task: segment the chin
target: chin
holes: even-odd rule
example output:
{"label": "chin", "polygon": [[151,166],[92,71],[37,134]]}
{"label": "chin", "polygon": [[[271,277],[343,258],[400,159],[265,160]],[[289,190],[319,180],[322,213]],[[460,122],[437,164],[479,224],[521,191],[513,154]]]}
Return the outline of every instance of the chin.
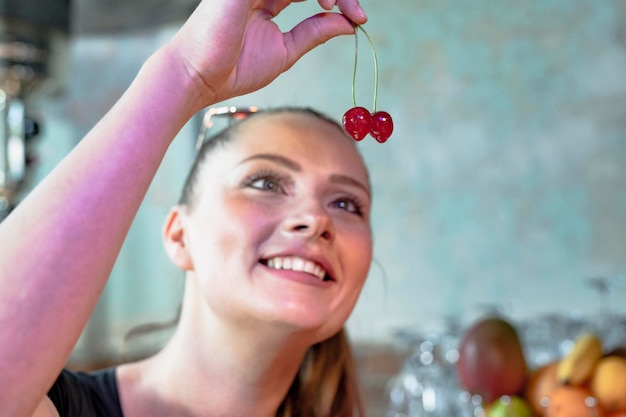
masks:
{"label": "chin", "polygon": [[345,321],[338,317],[329,317],[329,314],[316,314],[310,311],[293,310],[288,313],[280,314],[271,319],[272,324],[285,331],[295,334],[304,335],[312,340],[309,344],[315,344],[331,337],[342,329]]}
{"label": "chin", "polygon": [[[339,302],[335,294],[327,296],[309,291],[282,291],[276,288],[272,288],[273,291],[265,291],[261,293],[256,293],[254,297],[247,295],[238,308],[229,303],[232,313],[249,323],[252,323],[253,328],[262,328],[278,330],[286,336],[301,334],[312,338],[316,343],[332,336],[342,329],[351,311],[347,306],[350,300]],[[244,300],[255,299],[251,303]],[[281,333],[276,333],[277,338]]]}

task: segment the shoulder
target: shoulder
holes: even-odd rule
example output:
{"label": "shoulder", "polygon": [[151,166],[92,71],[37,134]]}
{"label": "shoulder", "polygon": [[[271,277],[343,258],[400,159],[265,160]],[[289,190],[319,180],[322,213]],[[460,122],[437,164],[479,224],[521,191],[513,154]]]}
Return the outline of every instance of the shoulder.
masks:
{"label": "shoulder", "polygon": [[74,372],[67,370],[63,370],[50,390],[48,396],[58,410],[61,417],[85,416],[104,417],[123,417],[120,405],[116,379],[116,368],[108,368],[94,372]]}

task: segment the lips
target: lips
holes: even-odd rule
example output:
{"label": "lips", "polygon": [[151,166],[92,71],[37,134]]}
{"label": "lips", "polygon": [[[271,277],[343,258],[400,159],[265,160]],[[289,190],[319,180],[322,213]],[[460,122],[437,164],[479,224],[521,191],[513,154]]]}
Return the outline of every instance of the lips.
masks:
{"label": "lips", "polygon": [[288,270],[307,273],[322,281],[327,281],[332,279],[325,269],[319,264],[311,260],[296,256],[277,256],[270,258],[261,260],[261,263],[267,266],[267,267],[279,270]]}

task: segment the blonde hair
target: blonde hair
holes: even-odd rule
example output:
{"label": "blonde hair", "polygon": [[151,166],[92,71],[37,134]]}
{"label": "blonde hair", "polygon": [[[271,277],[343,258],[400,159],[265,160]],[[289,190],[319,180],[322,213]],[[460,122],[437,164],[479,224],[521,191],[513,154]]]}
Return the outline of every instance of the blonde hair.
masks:
{"label": "blonde hair", "polygon": [[298,373],[277,413],[277,417],[364,417],[365,415],[358,384],[358,378],[349,342],[345,330],[342,330],[330,338],[310,347],[301,365]]}

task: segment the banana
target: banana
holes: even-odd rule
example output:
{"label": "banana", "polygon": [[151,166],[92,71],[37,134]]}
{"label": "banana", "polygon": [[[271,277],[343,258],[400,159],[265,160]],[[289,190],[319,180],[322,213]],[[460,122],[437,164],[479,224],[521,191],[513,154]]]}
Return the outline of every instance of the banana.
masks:
{"label": "banana", "polygon": [[590,385],[592,394],[604,408],[610,412],[621,410],[626,410],[626,358],[615,356],[605,356],[598,363],[591,379]]}
{"label": "banana", "polygon": [[597,364],[603,355],[601,340],[594,333],[582,333],[576,340],[573,349],[559,361],[557,372],[557,378],[560,383],[568,385],[577,386],[584,384],[592,375]]}

